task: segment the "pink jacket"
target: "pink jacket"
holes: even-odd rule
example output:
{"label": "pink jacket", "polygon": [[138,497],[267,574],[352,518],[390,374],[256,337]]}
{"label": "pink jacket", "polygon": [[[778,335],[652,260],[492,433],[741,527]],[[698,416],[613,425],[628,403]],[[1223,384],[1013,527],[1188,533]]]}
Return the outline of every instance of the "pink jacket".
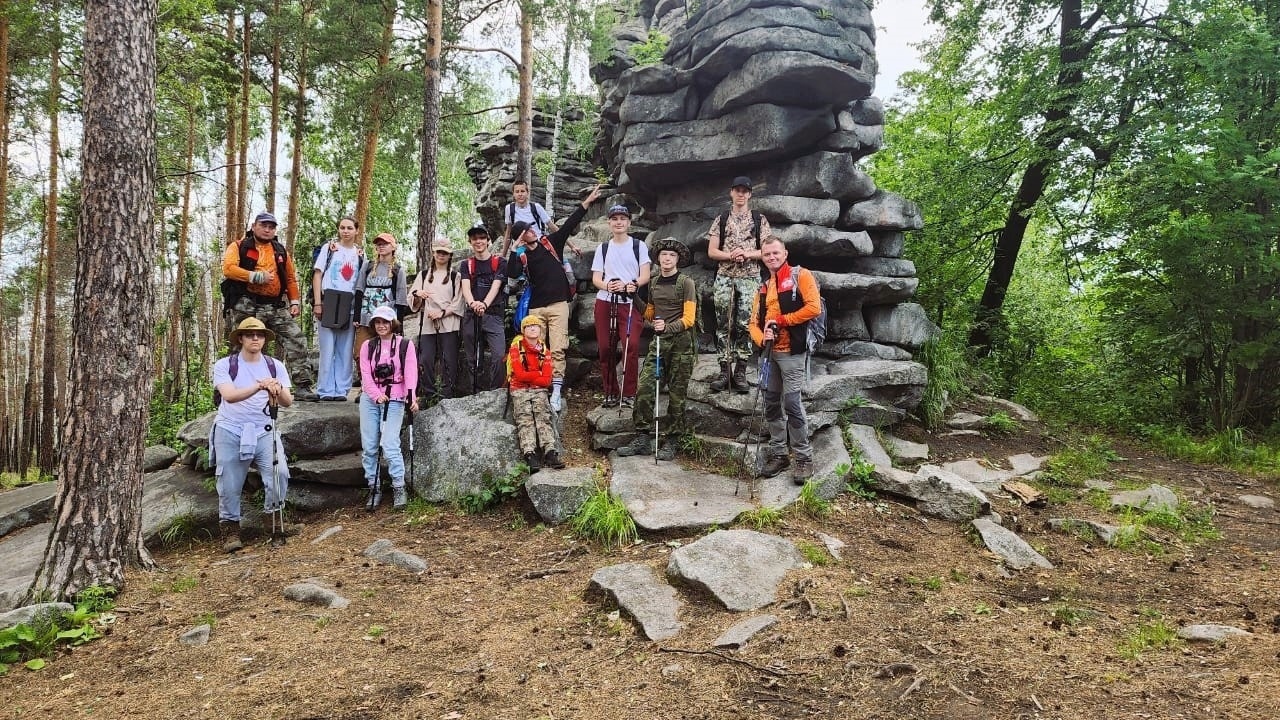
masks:
{"label": "pink jacket", "polygon": [[[361,347],[359,357],[362,391],[375,402],[382,399],[386,394],[386,387],[374,378],[374,365],[388,363],[393,367],[389,396],[392,400],[407,401],[409,390],[416,390],[418,382],[418,373],[416,349],[411,341],[401,336],[395,335],[390,340],[382,341],[375,337],[365,342]],[[403,349],[404,367],[400,363],[402,344],[406,345]],[[376,355],[376,362],[370,359],[371,354]]]}

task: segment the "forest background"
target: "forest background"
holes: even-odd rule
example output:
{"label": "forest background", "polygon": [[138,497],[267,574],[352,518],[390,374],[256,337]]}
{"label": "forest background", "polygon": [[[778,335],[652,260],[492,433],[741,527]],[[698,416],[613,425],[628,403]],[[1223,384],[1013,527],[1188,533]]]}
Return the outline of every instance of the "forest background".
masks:
{"label": "forest background", "polygon": [[[885,148],[865,162],[879,185],[920,203],[926,227],[908,237],[906,256],[918,264],[919,300],[944,332],[922,355],[932,374],[923,416],[936,422],[946,401],[976,389],[1025,402],[1065,428],[1110,430],[1144,438],[1180,455],[1280,471],[1280,147],[1280,0],[1059,1],[1037,0],[928,0],[934,31],[920,46],[921,68],[899,78],[900,92],[888,99]],[[607,54],[612,26],[641,3],[556,0],[382,0],[378,2],[161,0],[158,4],[156,233],[153,272],[155,382],[147,441],[164,442],[183,421],[209,410],[208,365],[221,349],[219,267],[222,247],[262,208],[276,212],[308,278],[309,249],[332,236],[337,217],[355,213],[367,237],[387,230],[402,238],[402,257],[417,257],[425,205],[439,211],[428,224],[454,239],[474,220],[475,189],[464,167],[473,134],[502,126],[525,90],[548,114],[570,105],[586,109],[586,119],[562,128],[580,147],[591,147],[597,98],[584,69]],[[0,375],[0,465],[6,486],[51,476],[57,466],[59,426],[69,404],[68,384],[80,177],[77,136],[83,9],[72,0],[0,1],[0,168]],[[442,12],[438,141],[426,145],[437,173],[436,203],[420,203],[431,9]],[[525,156],[524,172],[546,177],[555,156]],[[666,47],[656,32],[632,54],[639,63]]]}

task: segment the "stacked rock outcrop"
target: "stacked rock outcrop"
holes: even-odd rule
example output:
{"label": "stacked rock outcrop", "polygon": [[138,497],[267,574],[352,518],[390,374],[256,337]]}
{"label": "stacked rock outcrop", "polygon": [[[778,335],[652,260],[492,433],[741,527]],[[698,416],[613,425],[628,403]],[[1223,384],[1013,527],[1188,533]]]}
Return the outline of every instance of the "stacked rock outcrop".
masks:
{"label": "stacked rock outcrop", "polygon": [[[654,237],[674,236],[690,246],[699,262],[693,270],[708,309],[714,265],[706,256],[707,233],[714,218],[727,209],[730,179],[745,174],[754,180],[753,208],[764,213],[789,248],[789,261],[814,270],[829,306],[828,336],[815,363],[811,396],[838,387],[886,406],[881,420],[891,420],[918,404],[925,380],[925,370],[910,358],[936,330],[913,298],[918,283],[913,262],[903,258],[903,232],[923,226],[916,204],[878,188],[858,162],[882,146],[884,114],[881,102],[872,95],[875,72],[874,27],[869,7],[861,0],[640,0],[637,17],[620,18],[610,55],[591,69],[603,92],[602,117],[604,153],[622,190],[646,210],[639,222],[654,228]],[[632,47],[660,41],[669,38],[661,63],[638,65]],[[737,407],[717,408],[733,415]]]}

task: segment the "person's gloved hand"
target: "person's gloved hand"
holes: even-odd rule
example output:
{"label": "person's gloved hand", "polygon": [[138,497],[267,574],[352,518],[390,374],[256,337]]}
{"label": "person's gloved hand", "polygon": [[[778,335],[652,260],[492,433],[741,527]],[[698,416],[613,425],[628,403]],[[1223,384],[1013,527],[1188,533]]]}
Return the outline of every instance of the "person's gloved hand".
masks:
{"label": "person's gloved hand", "polygon": [[551,408],[553,412],[559,413],[562,409],[563,406],[560,387],[559,385],[554,385],[549,398],[550,409]]}

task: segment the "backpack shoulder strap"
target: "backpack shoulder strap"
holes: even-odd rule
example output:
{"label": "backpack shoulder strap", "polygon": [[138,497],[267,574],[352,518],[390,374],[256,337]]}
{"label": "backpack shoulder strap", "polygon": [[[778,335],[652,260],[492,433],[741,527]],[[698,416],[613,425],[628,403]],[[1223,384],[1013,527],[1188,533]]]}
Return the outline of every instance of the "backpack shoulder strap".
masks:
{"label": "backpack shoulder strap", "polygon": [[272,357],[268,355],[264,355],[264,356],[269,373],[272,378],[277,378],[277,370],[275,361]]}
{"label": "backpack shoulder strap", "polygon": [[640,239],[633,237],[632,242],[633,251],[637,265],[637,272],[639,272],[640,262]]}
{"label": "backpack shoulder strap", "polygon": [[399,359],[401,372],[403,375],[406,361],[407,349],[409,344],[403,337],[399,337]]}
{"label": "backpack shoulder strap", "polygon": [[468,258],[468,271],[469,279],[473,280],[475,279],[476,269],[477,265],[473,256],[472,258]]}
{"label": "backpack shoulder strap", "polygon": [[234,382],[238,374],[239,366],[239,352],[233,352],[228,356],[229,364],[229,373],[230,379]]}
{"label": "backpack shoulder strap", "polygon": [[752,215],[753,225],[753,231],[756,242],[757,251],[761,248],[762,217],[762,213],[753,211]]}
{"label": "backpack shoulder strap", "polygon": [[762,331],[765,327],[766,304],[767,296],[767,283],[760,285],[757,318],[757,325]]}
{"label": "backpack shoulder strap", "polygon": [[729,211],[727,210],[719,216],[719,222],[720,248],[723,252],[725,245],[725,235],[727,231],[727,222]]}
{"label": "backpack shoulder strap", "polygon": [[[499,261],[499,257],[495,254],[491,256],[490,260],[491,272],[496,274],[498,270]],[[474,258],[473,261],[474,264]]]}

